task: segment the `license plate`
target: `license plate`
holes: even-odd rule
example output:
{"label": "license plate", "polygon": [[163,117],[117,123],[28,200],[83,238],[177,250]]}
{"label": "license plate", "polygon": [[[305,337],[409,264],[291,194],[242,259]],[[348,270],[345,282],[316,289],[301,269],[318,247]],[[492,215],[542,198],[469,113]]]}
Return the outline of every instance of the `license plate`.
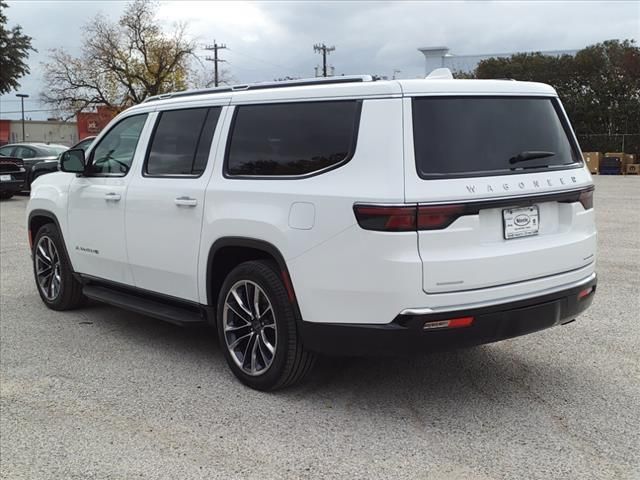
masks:
{"label": "license plate", "polygon": [[12,179],[11,175],[0,175],[0,181],[11,181]]}
{"label": "license plate", "polygon": [[537,235],[539,230],[539,210],[537,205],[525,207],[508,209],[503,209],[504,239],[510,239],[523,237]]}

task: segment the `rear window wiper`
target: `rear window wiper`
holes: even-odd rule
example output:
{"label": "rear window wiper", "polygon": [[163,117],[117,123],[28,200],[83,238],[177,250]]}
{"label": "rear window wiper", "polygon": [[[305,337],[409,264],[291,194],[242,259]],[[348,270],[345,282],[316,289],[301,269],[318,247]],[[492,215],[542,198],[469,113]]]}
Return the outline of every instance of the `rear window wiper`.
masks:
{"label": "rear window wiper", "polygon": [[524,151],[509,159],[509,162],[512,164],[523,162],[535,159],[544,158],[552,156],[556,154],[555,152],[545,151]]}

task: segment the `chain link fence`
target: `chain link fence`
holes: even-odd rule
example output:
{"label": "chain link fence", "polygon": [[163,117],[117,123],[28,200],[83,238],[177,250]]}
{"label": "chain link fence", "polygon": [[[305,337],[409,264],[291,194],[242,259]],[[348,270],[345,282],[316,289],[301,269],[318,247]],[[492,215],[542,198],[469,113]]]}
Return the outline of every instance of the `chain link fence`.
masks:
{"label": "chain link fence", "polygon": [[620,152],[624,153],[635,154],[637,159],[640,158],[640,133],[634,134],[578,134],[577,136],[581,149],[586,152]]}

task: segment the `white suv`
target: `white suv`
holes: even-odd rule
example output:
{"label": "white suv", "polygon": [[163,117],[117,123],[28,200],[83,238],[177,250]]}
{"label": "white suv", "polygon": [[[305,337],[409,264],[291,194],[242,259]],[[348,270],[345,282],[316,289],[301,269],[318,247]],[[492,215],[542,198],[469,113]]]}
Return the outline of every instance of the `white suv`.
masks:
{"label": "white suv", "polygon": [[243,383],[266,391],[292,384],[310,369],[317,353],[340,355],[378,355],[491,342],[570,322],[591,303],[596,284],[595,263],[596,242],[592,182],[566,115],[553,88],[537,83],[432,78],[381,82],[358,76],[182,92],[152,98],[118,115],[87,150],[70,150],[61,157],[60,172],[42,177],[33,184],[27,215],[36,283],[44,304],[57,311],[77,307],[87,297],[181,324],[207,322],[216,326],[229,367]]}

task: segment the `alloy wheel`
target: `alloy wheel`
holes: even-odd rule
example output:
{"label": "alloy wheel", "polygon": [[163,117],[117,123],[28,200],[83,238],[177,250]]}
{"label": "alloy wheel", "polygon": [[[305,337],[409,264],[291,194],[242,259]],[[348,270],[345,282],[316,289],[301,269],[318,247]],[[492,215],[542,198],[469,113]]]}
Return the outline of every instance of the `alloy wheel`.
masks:
{"label": "alloy wheel", "polygon": [[271,365],[275,356],[277,344],[277,329],[275,315],[271,302],[262,288],[254,282],[247,280],[242,280],[235,283],[230,289],[226,297],[223,310],[223,328],[226,345],[235,363],[248,375],[255,376],[263,374]]}
{"label": "alloy wheel", "polygon": [[44,234],[38,241],[35,250],[35,262],[36,276],[39,289],[45,298],[50,301],[54,301],[58,296],[60,292],[61,282],[61,267],[60,256],[52,239]]}

